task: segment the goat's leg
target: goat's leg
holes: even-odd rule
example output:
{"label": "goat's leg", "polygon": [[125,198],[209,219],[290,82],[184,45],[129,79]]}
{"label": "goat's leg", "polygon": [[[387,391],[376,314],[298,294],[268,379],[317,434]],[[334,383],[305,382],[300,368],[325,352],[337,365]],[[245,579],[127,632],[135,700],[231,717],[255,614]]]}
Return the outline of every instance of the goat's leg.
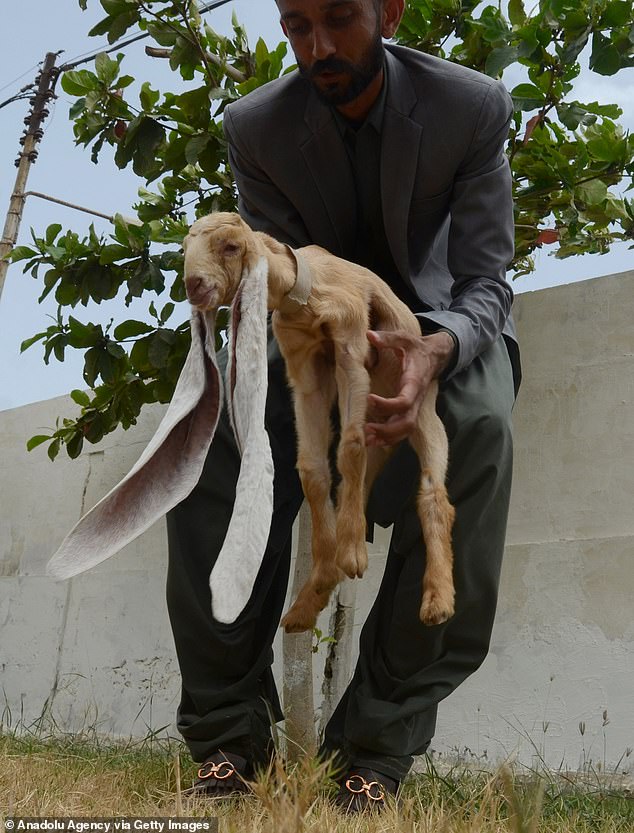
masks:
{"label": "goat's leg", "polygon": [[423,580],[423,592],[420,619],[426,625],[440,624],[450,618],[454,612],[453,553],[451,543],[451,533],[455,512],[448,499],[445,483],[448,457],[448,444],[444,427],[435,410],[435,390],[431,389],[420,408],[418,423],[410,439],[420,461],[421,475],[417,506],[426,548],[426,564]]}
{"label": "goat's leg", "polygon": [[338,565],[350,578],[361,577],[365,571],[368,561],[365,537],[366,530],[365,511],[365,485],[367,462],[364,428],[370,384],[369,374],[364,365],[368,344],[364,330],[361,336],[336,345],[335,352],[341,431],[337,460],[341,481],[339,488],[336,525],[337,545],[336,561]]}
{"label": "goat's leg", "polygon": [[[300,378],[295,377],[294,388],[296,427],[298,438],[298,452],[297,467],[306,499],[310,505],[312,524],[312,551],[313,565],[310,577],[300,591],[296,600],[282,620],[282,625],[287,632],[299,632],[314,628],[318,613],[326,606],[331,592],[342,576],[335,562],[335,516],[331,496],[331,479],[328,453],[332,435],[330,418],[335,396],[335,385],[331,370],[325,367],[322,359],[318,357],[307,361],[302,365]],[[289,375],[293,380],[295,368],[289,361]]]}

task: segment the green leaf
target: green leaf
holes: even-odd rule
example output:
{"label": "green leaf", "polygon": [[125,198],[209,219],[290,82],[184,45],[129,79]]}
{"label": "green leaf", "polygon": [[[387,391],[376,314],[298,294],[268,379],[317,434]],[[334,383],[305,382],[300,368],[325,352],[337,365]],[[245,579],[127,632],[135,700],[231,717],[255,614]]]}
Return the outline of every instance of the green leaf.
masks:
{"label": "green leaf", "polygon": [[72,459],[76,459],[80,455],[83,445],[84,438],[82,433],[76,432],[71,439],[66,442],[66,448],[68,456]]}
{"label": "green leaf", "polygon": [[632,3],[625,0],[614,0],[607,5],[600,19],[600,24],[602,27],[609,28],[624,26],[632,22]]}
{"label": "green leaf", "polygon": [[90,404],[90,398],[86,392],[78,389],[75,389],[70,392],[71,399],[79,405],[83,407],[88,407]]}
{"label": "green leaf", "polygon": [[107,384],[113,383],[115,379],[116,369],[116,360],[107,349],[105,350],[100,350],[97,359],[97,370],[103,381]]}
{"label": "green leaf", "polygon": [[99,80],[96,75],[88,70],[70,70],[63,74],[61,81],[62,89],[70,95],[81,96],[85,95],[87,92],[99,90]]}
{"label": "green leaf", "polygon": [[[62,230],[62,225],[57,223],[49,225],[47,228],[45,239],[48,246],[52,245],[55,239]],[[65,255],[65,249],[61,249],[61,253]]]}
{"label": "green leaf", "polygon": [[165,22],[158,20],[152,20],[148,22],[147,29],[150,35],[159,45],[168,47],[170,46],[174,46],[177,37],[177,33],[172,26]]}
{"label": "green leaf", "polygon": [[89,387],[93,389],[98,375],[98,365],[101,351],[95,347],[90,349],[85,353],[84,360],[84,366],[83,377]]}
{"label": "green leaf", "polygon": [[53,441],[49,446],[47,451],[49,459],[52,461],[56,458],[59,452],[61,442],[59,438]]}
{"label": "green leaf", "polygon": [[160,315],[160,323],[165,324],[168,319],[169,319],[175,308],[175,303],[167,303],[163,308]]}
{"label": "green leaf", "polygon": [[107,427],[106,420],[103,414],[96,412],[88,424],[85,430],[85,437],[89,442],[94,444],[100,442],[107,430],[112,430],[113,426]]}
{"label": "green leaf", "polygon": [[47,441],[51,439],[51,435],[35,435],[28,440],[26,444],[27,449],[29,452],[38,446]]}
{"label": "green leaf", "polygon": [[575,186],[575,195],[581,198],[587,205],[596,205],[601,203],[606,199],[608,191],[606,184],[599,179],[595,179]]}
{"label": "green leaf", "polygon": [[264,40],[260,37],[257,42],[255,50],[255,54],[256,62],[259,65],[263,64],[265,61],[269,60],[269,53],[268,49]]}
{"label": "green leaf", "polygon": [[590,103],[584,103],[582,106],[590,113],[605,116],[611,119],[617,119],[622,115],[623,111],[617,104],[601,104],[597,102],[592,102]]}
{"label": "green leaf", "polygon": [[614,134],[608,134],[588,140],[587,147],[592,157],[599,160],[612,163],[618,162],[622,159],[625,149],[623,141],[615,140]]}
{"label": "green leaf", "polygon": [[109,57],[105,52],[100,52],[95,59],[95,67],[98,79],[106,86],[110,87],[117,76],[119,72],[119,62],[111,59]]}
{"label": "green leaf", "polygon": [[545,103],[545,95],[537,86],[527,83],[523,83],[518,85],[510,92],[516,109],[523,110],[529,110],[536,109]]}
{"label": "green leaf", "polygon": [[38,254],[36,251],[26,246],[18,246],[12,250],[10,256],[11,262],[18,262],[18,261],[34,257]]}
{"label": "green leaf", "polygon": [[[119,40],[129,28],[136,24],[138,19],[137,11],[133,10],[126,13],[122,13],[113,18],[109,19],[109,24],[105,30],[98,34],[107,34],[108,43],[112,44]],[[97,26],[91,30],[90,35],[97,34]]]}
{"label": "green leaf", "polygon": [[188,142],[185,151],[185,156],[188,163],[194,165],[198,160],[200,155],[206,148],[211,138],[208,134],[202,134],[191,138]]}
{"label": "green leaf", "polygon": [[195,129],[209,131],[210,111],[210,96],[212,91],[208,87],[204,86],[186,92],[176,97],[174,103],[182,111],[182,115],[188,125]]}
{"label": "green leaf", "polygon": [[523,0],[509,0],[508,11],[510,23],[514,26],[520,26],[526,21],[526,13],[524,7]]}
{"label": "green leaf", "polygon": [[166,367],[171,354],[174,343],[176,339],[176,335],[173,331],[165,330],[159,330],[151,340],[148,351],[148,358],[151,364],[156,368],[160,369]]}
{"label": "green leaf", "polygon": [[69,315],[69,329],[68,342],[73,348],[83,349],[96,346],[103,339],[103,330],[101,326],[90,323],[84,324],[73,317]]}
{"label": "green leaf", "polygon": [[21,353],[37,342],[42,340],[47,336],[47,332],[41,332],[23,341],[20,346],[20,351]]}
{"label": "green leaf", "polygon": [[142,121],[136,134],[135,139],[136,147],[133,154],[133,169],[135,173],[141,176],[150,174],[155,163],[156,152],[159,146],[163,141],[165,137],[165,130],[157,121],[149,117],[145,117]]}
{"label": "green leaf", "polygon": [[122,259],[129,258],[134,254],[128,247],[120,244],[110,244],[101,249],[99,257],[99,263],[102,265],[111,265],[117,261]]}
{"label": "green leaf", "polygon": [[122,341],[129,338],[132,338],[152,332],[155,328],[151,325],[145,322],[134,320],[127,320],[116,327],[113,333],[114,337],[117,341]]}
{"label": "green leaf", "polygon": [[606,204],[606,210],[609,214],[610,218],[614,220],[618,220],[629,221],[630,219],[626,206],[625,201],[609,195]]}
{"label": "green leaf", "polygon": [[110,16],[114,16],[125,13],[134,5],[134,0],[101,0],[101,4],[104,9]]}
{"label": "green leaf", "polygon": [[592,26],[587,26],[581,34],[566,43],[561,53],[561,60],[564,65],[572,64],[583,50],[588,42],[589,36],[592,30]]}
{"label": "green leaf", "polygon": [[592,49],[589,65],[591,69],[601,75],[608,76],[614,75],[621,67],[621,56],[616,46],[599,31],[595,31],[593,36]]}
{"label": "green leaf", "polygon": [[557,106],[556,111],[559,118],[566,127],[571,130],[576,130],[581,123],[586,124],[590,124],[596,120],[596,115],[589,114],[583,106],[575,103],[569,104],[561,104]]}
{"label": "green leaf", "polygon": [[108,340],[106,345],[106,349],[109,354],[115,358],[118,359],[124,358],[127,355],[123,347],[114,341]]}
{"label": "green leaf", "polygon": [[150,82],[144,82],[141,88],[140,95],[140,99],[141,105],[144,111],[152,111],[160,97],[160,92],[151,89]]}
{"label": "green leaf", "polygon": [[500,48],[496,48],[491,51],[488,56],[485,63],[485,71],[488,76],[496,78],[501,76],[504,69],[512,64],[518,59],[518,46],[505,46]]}

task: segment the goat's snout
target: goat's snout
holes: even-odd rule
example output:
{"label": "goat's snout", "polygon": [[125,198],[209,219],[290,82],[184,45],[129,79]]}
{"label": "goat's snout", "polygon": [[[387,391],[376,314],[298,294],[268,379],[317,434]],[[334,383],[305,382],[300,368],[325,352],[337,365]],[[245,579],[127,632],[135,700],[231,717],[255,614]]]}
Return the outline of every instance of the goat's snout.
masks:
{"label": "goat's snout", "polygon": [[191,275],[187,275],[184,280],[187,297],[190,303],[194,306],[201,309],[214,309],[219,305],[220,299],[220,293],[218,287],[209,283],[203,276],[195,274]]}

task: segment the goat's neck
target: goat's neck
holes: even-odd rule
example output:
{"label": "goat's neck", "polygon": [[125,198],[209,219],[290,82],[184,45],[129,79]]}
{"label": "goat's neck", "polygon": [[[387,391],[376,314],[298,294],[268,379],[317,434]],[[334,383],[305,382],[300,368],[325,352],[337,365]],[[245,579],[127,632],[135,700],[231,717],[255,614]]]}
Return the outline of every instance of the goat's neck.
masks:
{"label": "goat's neck", "polygon": [[267,305],[269,310],[278,309],[284,298],[292,289],[295,284],[297,273],[297,267],[295,259],[287,247],[264,233],[258,232],[256,233],[263,255],[268,259],[268,300]]}

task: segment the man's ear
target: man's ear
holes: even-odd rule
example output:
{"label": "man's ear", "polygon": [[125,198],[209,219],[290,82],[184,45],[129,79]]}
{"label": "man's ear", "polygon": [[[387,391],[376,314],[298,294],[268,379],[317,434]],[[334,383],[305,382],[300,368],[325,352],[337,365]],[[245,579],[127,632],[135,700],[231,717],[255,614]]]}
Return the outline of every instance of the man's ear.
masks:
{"label": "man's ear", "polygon": [[383,38],[388,39],[392,38],[396,32],[401,21],[405,7],[405,0],[383,0],[382,21],[381,33]]}

